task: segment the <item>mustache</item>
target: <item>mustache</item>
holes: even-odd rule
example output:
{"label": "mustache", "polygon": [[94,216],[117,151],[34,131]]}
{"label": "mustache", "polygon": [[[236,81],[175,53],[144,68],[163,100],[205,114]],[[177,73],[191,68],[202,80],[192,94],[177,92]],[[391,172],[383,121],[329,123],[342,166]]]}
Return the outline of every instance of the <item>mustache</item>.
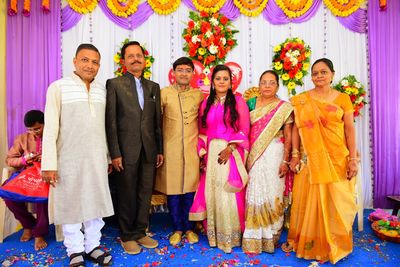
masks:
{"label": "mustache", "polygon": [[132,65],[138,63],[139,64],[143,63],[139,61],[135,61],[131,63]]}

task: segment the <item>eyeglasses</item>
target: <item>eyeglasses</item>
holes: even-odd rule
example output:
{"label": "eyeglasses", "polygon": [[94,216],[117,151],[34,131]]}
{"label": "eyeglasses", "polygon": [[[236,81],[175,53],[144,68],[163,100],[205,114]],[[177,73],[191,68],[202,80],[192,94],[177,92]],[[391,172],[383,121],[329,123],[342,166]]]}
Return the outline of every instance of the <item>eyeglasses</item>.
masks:
{"label": "eyeglasses", "polygon": [[259,82],[259,85],[262,86],[276,86],[277,84],[277,82],[272,80],[270,81],[263,80]]}
{"label": "eyeglasses", "polygon": [[328,73],[328,71],[322,70],[324,71],[316,72],[312,72],[311,76],[312,75],[314,77],[318,76],[320,73],[322,76],[326,76]]}
{"label": "eyeglasses", "polygon": [[28,128],[25,130],[29,133],[38,133],[42,130],[41,126],[40,128]]}
{"label": "eyeglasses", "polygon": [[191,69],[176,69],[175,72],[182,74],[184,73],[189,74],[193,72],[193,70]]}

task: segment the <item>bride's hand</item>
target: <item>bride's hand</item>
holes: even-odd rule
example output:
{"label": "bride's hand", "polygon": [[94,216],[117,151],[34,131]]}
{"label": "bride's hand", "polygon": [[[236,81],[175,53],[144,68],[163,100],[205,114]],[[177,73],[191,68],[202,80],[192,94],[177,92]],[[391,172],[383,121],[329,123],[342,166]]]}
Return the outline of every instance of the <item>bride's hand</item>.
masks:
{"label": "bride's hand", "polygon": [[227,147],[218,154],[218,163],[221,164],[226,164],[226,163],[230,157],[230,156],[231,155],[233,151],[229,146]]}

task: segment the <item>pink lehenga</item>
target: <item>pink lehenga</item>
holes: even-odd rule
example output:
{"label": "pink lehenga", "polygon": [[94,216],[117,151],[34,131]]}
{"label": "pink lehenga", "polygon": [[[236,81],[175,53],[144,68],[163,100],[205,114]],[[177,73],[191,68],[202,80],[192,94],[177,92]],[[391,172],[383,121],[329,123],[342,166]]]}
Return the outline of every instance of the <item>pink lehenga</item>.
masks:
{"label": "pink lehenga", "polygon": [[[208,112],[207,121],[207,128],[200,127],[200,132],[198,148],[200,157],[204,157],[206,164],[206,170],[201,174],[199,186],[190,212],[189,219],[196,221],[206,220],[206,230],[210,247],[216,246],[225,252],[230,253],[233,247],[240,246],[242,233],[244,229],[245,207],[245,188],[248,178],[244,163],[246,159],[249,146],[248,135],[250,126],[248,106],[240,96],[236,96],[236,107],[239,112],[239,118],[237,123],[238,129],[236,132],[229,124],[225,125],[223,120],[224,112],[224,105],[220,103],[213,104]],[[218,154],[230,144],[236,144],[237,149],[232,153],[227,163],[222,165],[218,164]],[[203,115],[207,100],[204,100],[201,106],[199,119]],[[227,116],[229,119],[229,112],[227,112]]]}
{"label": "pink lehenga", "polygon": [[248,103],[251,111],[250,116],[251,121],[250,140],[251,149],[247,161],[247,169],[249,172],[249,182],[246,192],[246,224],[242,244],[243,251],[247,253],[260,253],[264,251],[272,254],[280,236],[284,220],[284,201],[285,179],[279,177],[279,168],[283,159],[284,149],[283,126],[288,123],[292,123],[293,119],[291,115],[293,110],[292,106],[288,103],[283,101],[275,102],[253,110],[255,107],[255,99],[250,99]]}

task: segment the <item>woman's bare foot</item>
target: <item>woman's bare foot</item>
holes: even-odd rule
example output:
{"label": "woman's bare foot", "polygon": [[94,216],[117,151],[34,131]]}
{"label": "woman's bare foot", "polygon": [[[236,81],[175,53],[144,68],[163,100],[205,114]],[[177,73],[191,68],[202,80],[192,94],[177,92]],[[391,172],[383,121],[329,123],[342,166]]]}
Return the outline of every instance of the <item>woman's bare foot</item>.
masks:
{"label": "woman's bare foot", "polygon": [[29,241],[32,237],[32,230],[30,229],[25,229],[24,228],[23,233],[20,239],[21,242],[25,242]]}
{"label": "woman's bare foot", "polygon": [[35,237],[34,247],[36,251],[41,250],[47,247],[47,243],[45,239],[42,237]]}
{"label": "woman's bare foot", "polygon": [[288,243],[286,242],[282,244],[281,248],[284,252],[289,253],[287,252],[291,252],[293,251],[293,247]]}

